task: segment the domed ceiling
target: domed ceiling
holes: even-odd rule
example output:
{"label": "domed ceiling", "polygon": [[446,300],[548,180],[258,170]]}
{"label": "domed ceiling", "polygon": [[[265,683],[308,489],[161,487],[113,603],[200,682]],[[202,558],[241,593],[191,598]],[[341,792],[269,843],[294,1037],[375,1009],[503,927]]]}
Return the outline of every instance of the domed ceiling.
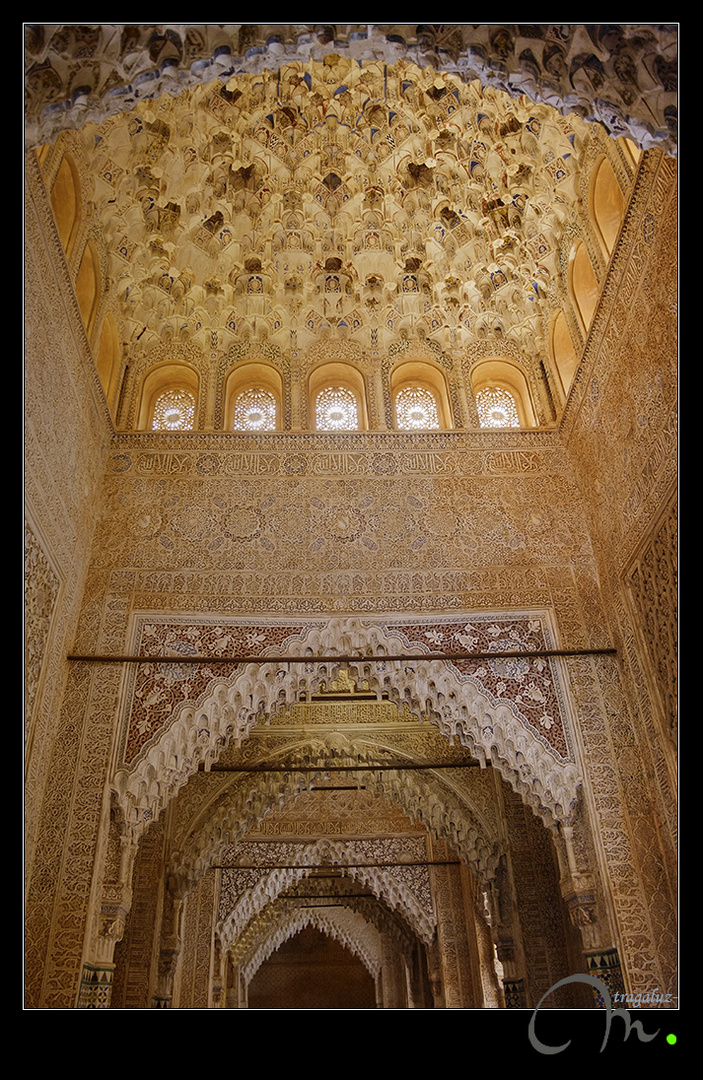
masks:
{"label": "domed ceiling", "polygon": [[[559,302],[559,277],[585,201],[595,144],[607,137],[601,124],[594,124],[594,87],[620,74],[620,114],[629,91],[629,120],[612,133],[672,142],[663,121],[638,128],[631,114],[644,107],[643,71],[662,109],[676,33],[663,28],[577,27],[294,28],[232,27],[30,27],[27,34],[28,132],[52,134],[52,126],[73,126],[93,188],[88,194],[104,243],[109,288],[120,312],[121,336],[129,352],[169,340],[196,343],[208,356],[244,339],[268,340],[286,351],[301,350],[325,334],[352,338],[365,349],[383,350],[400,336],[432,338],[442,349],[459,349],[482,335],[496,336],[533,357],[546,349],[549,320]],[[563,64],[571,88],[571,96],[558,89]]]}

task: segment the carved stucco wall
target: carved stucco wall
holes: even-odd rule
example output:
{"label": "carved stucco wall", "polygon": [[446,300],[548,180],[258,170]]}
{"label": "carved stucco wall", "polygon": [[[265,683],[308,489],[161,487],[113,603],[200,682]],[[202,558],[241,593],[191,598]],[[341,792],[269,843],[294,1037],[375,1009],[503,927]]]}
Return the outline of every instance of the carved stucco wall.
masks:
{"label": "carved stucco wall", "polygon": [[398,434],[223,436],[112,436],[108,452],[108,420],[86,342],[46,200],[30,163],[28,179],[27,429],[29,724],[27,970],[31,1005],[73,1007],[96,866],[101,865],[100,831],[122,693],[120,669],[63,664],[72,640],[77,653],[121,652],[127,647],[135,616],[150,611],[160,623],[174,615],[194,620],[246,614],[303,617],[351,614],[509,611],[518,606],[550,610],[561,643],[575,648],[617,644],[623,661],[570,659],[567,666],[579,753],[586,764],[585,805],[603,830],[595,861],[609,888],[606,899],[633,991],[675,986],[673,752],[669,739],[675,648],[670,636],[676,582],[670,542],[674,532],[675,425],[674,420],[675,170],[655,153],[643,171],[632,214],[586,349],[586,359],[560,431],[498,433],[473,431],[405,436]]}
{"label": "carved stucco wall", "polygon": [[[108,414],[46,195],[38,179],[37,163],[30,157],[27,162],[25,293],[25,496],[27,512],[25,529],[26,593],[25,651],[26,659],[26,738],[28,771],[25,810],[27,827],[26,850],[28,867],[32,863],[40,800],[43,795],[66,672],[63,660],[73,639],[90,553],[90,544],[101,501],[100,492],[110,434]],[[81,432],[80,438],[67,437],[70,432]]]}
{"label": "carved stucco wall", "polygon": [[[582,393],[572,398],[563,426],[588,519],[613,638],[620,639],[631,664],[636,662],[627,624],[640,621],[642,636],[650,642],[644,665],[651,667],[646,679],[633,671],[633,686],[649,681],[658,691],[648,708],[656,711],[652,719],[669,739],[676,736],[675,616],[676,581],[675,554],[678,415],[677,376],[677,205],[674,168],[668,158],[651,154],[637,181],[642,194],[634,202],[623,229],[623,242],[611,268],[600,314],[592,328],[579,377]],[[630,611],[624,597],[629,587],[633,595]]]}
{"label": "carved stucco wall", "polygon": [[[583,393],[572,397],[563,425],[589,522],[609,634],[621,657],[620,682],[604,677],[597,692],[584,668],[576,676],[584,696],[601,695],[608,722],[598,731],[590,707],[581,725],[587,753],[604,785],[598,812],[605,831],[613,827],[613,809],[617,805],[632,847],[613,858],[608,874],[638,914],[641,927],[649,925],[661,956],[674,953],[676,880],[676,744],[677,588],[676,543],[677,454],[676,281],[677,221],[675,170],[667,158],[652,154],[638,178],[639,197],[634,200],[590,336],[579,375]],[[644,992],[650,961],[642,948],[640,984]],[[632,893],[632,863],[637,869],[643,892]]]}

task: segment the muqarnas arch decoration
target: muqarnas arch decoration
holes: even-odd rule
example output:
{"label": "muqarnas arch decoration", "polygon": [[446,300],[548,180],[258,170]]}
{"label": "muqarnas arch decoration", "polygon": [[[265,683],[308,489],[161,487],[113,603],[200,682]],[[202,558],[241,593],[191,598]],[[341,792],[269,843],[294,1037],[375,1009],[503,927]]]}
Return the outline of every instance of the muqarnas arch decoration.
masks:
{"label": "muqarnas arch decoration", "polygon": [[[194,619],[143,614],[134,617],[131,652],[145,661],[129,665],[113,787],[134,841],[198,768],[209,768],[232,742],[241,743],[255,725],[316,694],[344,669],[352,680],[362,681],[379,700],[390,700],[436,726],[448,739],[465,747],[483,766],[489,762],[547,825],[568,821],[577,801],[582,778],[575,753],[564,676],[557,657],[536,655],[555,648],[550,612],[457,614],[444,617],[381,619],[340,618],[322,621]],[[486,659],[434,659],[431,654],[467,654]],[[491,660],[490,653],[525,653]],[[196,663],[183,663],[188,657],[209,658]],[[385,659],[403,654],[406,660]],[[245,656],[247,663],[228,658]]]}

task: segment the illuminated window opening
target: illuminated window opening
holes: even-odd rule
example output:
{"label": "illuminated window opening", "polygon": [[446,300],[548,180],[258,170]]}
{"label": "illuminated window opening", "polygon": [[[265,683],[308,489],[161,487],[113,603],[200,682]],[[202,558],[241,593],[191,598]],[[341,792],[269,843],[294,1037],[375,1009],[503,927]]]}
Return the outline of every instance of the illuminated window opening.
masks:
{"label": "illuminated window opening", "polygon": [[538,426],[538,419],[533,406],[528,384],[524,374],[518,366],[505,357],[497,356],[482,360],[473,368],[471,376],[480,427],[511,427],[526,428]]}
{"label": "illuminated window opening", "polygon": [[318,394],[315,403],[316,429],[321,430],[358,430],[358,409],[355,395],[344,386],[327,387]]}
{"label": "illuminated window opening", "polygon": [[494,428],[519,427],[520,425],[515,399],[507,390],[496,387],[486,387],[476,392],[476,403],[478,411],[480,426],[484,428]]}
{"label": "illuminated window opening", "polygon": [[157,399],[154,405],[152,425],[152,430],[192,430],[194,424],[195,410],[195,397],[187,391],[179,389],[170,389],[161,394]]}
{"label": "illuminated window opening", "polygon": [[233,429],[239,431],[270,431],[276,429],[276,400],[273,393],[262,388],[250,388],[239,395],[235,401]]}
{"label": "illuminated window opening", "polygon": [[437,430],[440,426],[436,400],[429,390],[420,386],[408,386],[398,392],[395,399],[396,418],[398,428],[402,430]]}

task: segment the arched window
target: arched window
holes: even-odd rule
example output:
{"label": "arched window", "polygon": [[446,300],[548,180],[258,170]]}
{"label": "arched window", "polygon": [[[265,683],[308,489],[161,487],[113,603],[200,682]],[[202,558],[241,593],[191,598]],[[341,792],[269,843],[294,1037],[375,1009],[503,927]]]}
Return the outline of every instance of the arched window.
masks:
{"label": "arched window", "polygon": [[599,288],[586,247],[580,240],[571,251],[569,269],[569,282],[571,297],[576,310],[584,333],[588,333],[598,303]]}
{"label": "arched window", "polygon": [[435,430],[440,428],[436,399],[429,390],[421,386],[407,386],[398,391],[395,400],[396,419],[398,428],[402,430]]}
{"label": "arched window", "polygon": [[80,219],[80,183],[77,170],[72,158],[67,153],[63,158],[51,191],[51,203],[61,241],[67,257],[71,254]]}
{"label": "arched window", "polygon": [[607,158],[603,158],[594,173],[591,191],[591,208],[592,216],[606,255],[608,256],[612,253],[625,210],[625,201],[616,177]]}
{"label": "arched window", "polygon": [[395,423],[399,430],[427,430],[452,429],[452,418],[445,376],[438,366],[426,359],[403,359],[392,370],[390,376],[390,391],[395,413]]}
{"label": "arched window", "polygon": [[520,425],[515,399],[508,390],[498,387],[486,387],[476,392],[476,403],[479,416],[479,420],[481,428],[494,428],[519,427]]}
{"label": "arched window", "polygon": [[88,241],[80,265],[75,285],[76,295],[85,328],[89,336],[92,332],[100,296],[100,272],[97,252],[92,242]]}
{"label": "arched window", "polygon": [[565,397],[568,395],[578,363],[578,359],[574,349],[565,316],[561,310],[555,316],[551,326],[550,345],[552,358],[556,367]]}
{"label": "arched window", "polygon": [[148,431],[162,430],[183,431],[194,430],[198,421],[196,411],[200,393],[198,372],[191,364],[175,361],[168,361],[156,365],[146,374],[141,385],[136,423],[137,430]]}
{"label": "arched window", "polygon": [[364,376],[359,369],[345,361],[327,361],[314,368],[308,375],[308,398],[309,420],[316,430],[333,431],[351,431],[368,430],[368,417]]}
{"label": "arched window", "polygon": [[267,431],[280,430],[283,423],[283,406],[284,388],[281,374],[275,366],[256,358],[237,363],[227,375],[224,385],[224,404],[223,423],[225,431]]}
{"label": "arched window", "polygon": [[506,357],[495,357],[481,361],[473,369],[471,375],[473,389],[481,427],[515,427],[526,428],[539,426],[527,379],[519,366]]}
{"label": "arched window", "polygon": [[271,391],[260,387],[252,387],[239,394],[234,402],[234,411],[233,430],[238,431],[271,431],[276,429],[277,404],[275,396]]}
{"label": "arched window", "polygon": [[324,388],[317,396],[315,400],[315,425],[318,430],[358,430],[359,425],[358,408],[356,398],[352,391],[342,386]]}
{"label": "arched window", "polygon": [[100,338],[97,359],[98,371],[109,406],[113,406],[117,388],[116,384],[119,373],[120,348],[117,328],[112,314],[108,313],[104,322]]}
{"label": "arched window", "polygon": [[157,398],[154,404],[152,420],[152,430],[192,430],[194,425],[195,409],[196,404],[194,395],[183,389],[174,388],[162,392]]}

